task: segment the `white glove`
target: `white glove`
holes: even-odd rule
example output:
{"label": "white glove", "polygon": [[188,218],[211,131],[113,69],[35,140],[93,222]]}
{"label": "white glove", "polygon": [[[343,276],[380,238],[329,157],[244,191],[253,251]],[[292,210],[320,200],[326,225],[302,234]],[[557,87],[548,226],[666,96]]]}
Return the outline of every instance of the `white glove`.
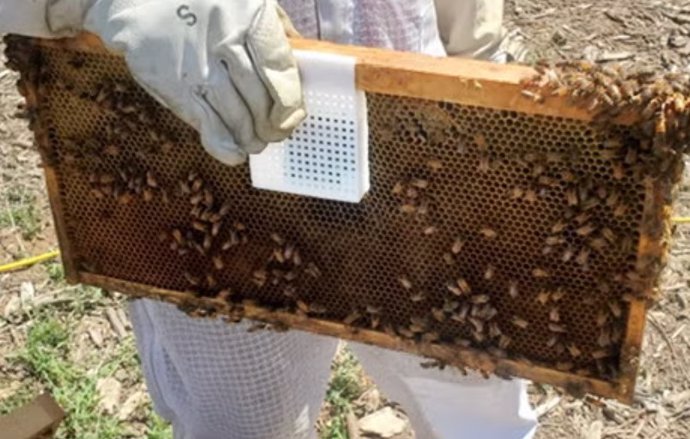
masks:
{"label": "white glove", "polygon": [[[257,153],[264,149],[267,143],[284,139],[306,115],[298,70],[278,14],[276,0],[187,0],[183,3],[166,0],[0,0],[0,33],[5,32],[55,37],[72,35],[83,29],[99,35],[109,49],[123,54],[133,76],[151,95],[200,132],[202,144],[210,154],[222,162],[232,165],[244,162],[248,153]],[[22,19],[25,30],[2,15],[6,14]]]}

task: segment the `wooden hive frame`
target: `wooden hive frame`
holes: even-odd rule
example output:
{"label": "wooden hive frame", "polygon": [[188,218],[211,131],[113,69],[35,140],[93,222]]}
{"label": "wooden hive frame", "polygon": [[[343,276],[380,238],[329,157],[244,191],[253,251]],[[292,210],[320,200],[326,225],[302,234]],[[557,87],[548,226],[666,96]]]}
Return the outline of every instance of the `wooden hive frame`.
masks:
{"label": "wooden hive frame", "polygon": [[[591,121],[590,113],[568,103],[565,97],[551,96],[541,103],[524,97],[521,82],[536,74],[532,68],[515,65],[498,65],[477,61],[446,58],[433,58],[421,55],[295,39],[292,47],[353,56],[356,60],[356,87],[364,91],[406,97],[427,99],[536,115],[552,116],[583,121]],[[250,303],[244,304],[244,317],[289,327],[431,357],[449,364],[477,369],[502,376],[514,376],[562,387],[576,394],[590,393],[630,403],[633,397],[646,316],[647,301],[635,298],[630,303],[620,363],[620,376],[616,382],[603,381],[509,359],[496,358],[484,352],[468,348],[454,348],[433,344],[420,344],[378,331],[359,328],[355,330],[341,323],[302,316],[280,311],[269,311]],[[46,181],[67,279],[70,283],[83,283],[123,292],[136,297],[152,297],[172,303],[212,309],[222,314],[230,311],[226,303],[219,299],[199,297],[96,274],[80,269],[68,237],[56,170],[44,156]],[[638,247],[638,260],[649,257],[663,259],[665,255],[670,212],[668,196],[673,190],[666,183],[651,181],[646,184],[645,221]],[[35,44],[45,47],[70,49],[88,53],[106,53],[105,48],[96,36],[85,34],[73,39],[59,40],[35,40]],[[24,82],[23,92],[29,108],[35,108],[39,103],[38,93],[30,82]],[[33,127],[39,147],[49,144],[48,134],[37,118]],[[634,123],[635,117],[619,118],[622,125]],[[650,292],[655,286],[651,279],[648,286]],[[658,230],[663,230],[664,235],[660,236]]]}

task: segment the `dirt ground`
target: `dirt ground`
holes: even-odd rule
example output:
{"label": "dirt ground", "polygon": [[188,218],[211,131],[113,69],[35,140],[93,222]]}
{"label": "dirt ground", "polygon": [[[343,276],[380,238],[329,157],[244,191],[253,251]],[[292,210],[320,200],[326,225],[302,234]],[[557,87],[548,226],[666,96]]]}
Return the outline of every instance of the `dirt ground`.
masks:
{"label": "dirt ground", "polygon": [[[124,299],[120,295],[83,287],[66,286],[58,263],[49,262],[9,274],[0,274],[0,413],[6,413],[44,389],[52,390],[60,402],[76,415],[61,429],[60,437],[131,438],[170,438],[170,429],[153,414],[139,370],[131,334],[123,308]],[[538,439],[575,438],[690,438],[690,225],[677,224],[670,261],[664,275],[662,300],[650,311],[635,402],[629,407],[610,401],[594,399],[573,399],[548,386],[532,385],[529,393],[539,415]],[[564,0],[506,0],[506,27],[523,36],[535,59],[584,58],[604,63],[617,62],[670,70],[685,69],[690,63],[690,1],[670,0],[606,0],[594,1]],[[14,90],[15,76],[0,63],[0,264],[57,248],[39,160],[22,114],[21,100]],[[334,365],[334,376],[318,426],[322,438],[346,438],[357,418],[373,412],[388,403],[345,352]],[[676,216],[690,216],[690,174],[678,192]]]}

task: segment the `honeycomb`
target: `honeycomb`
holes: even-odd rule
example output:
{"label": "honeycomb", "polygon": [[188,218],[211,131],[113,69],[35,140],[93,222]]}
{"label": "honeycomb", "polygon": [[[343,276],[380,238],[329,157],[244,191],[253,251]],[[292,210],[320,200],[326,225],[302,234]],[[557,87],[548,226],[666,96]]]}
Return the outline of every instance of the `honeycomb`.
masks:
{"label": "honeycomb", "polygon": [[373,93],[367,93],[370,134],[371,189],[360,204],[352,204],[253,189],[247,166],[227,167],[205,153],[195,131],[158,105],[132,81],[121,58],[103,53],[84,53],[56,47],[39,47],[36,62],[22,73],[38,87],[38,120],[48,136],[42,150],[45,163],[56,172],[64,234],[80,271],[201,297],[219,297],[237,303],[248,298],[266,310],[282,310],[359,327],[370,328],[415,341],[478,351],[578,377],[616,383],[621,377],[620,359],[628,322],[629,285],[619,280],[622,274],[635,271],[648,194],[642,179],[630,166],[614,167],[608,152],[610,143],[633,146],[637,141],[625,127],[608,128],[588,122]]}

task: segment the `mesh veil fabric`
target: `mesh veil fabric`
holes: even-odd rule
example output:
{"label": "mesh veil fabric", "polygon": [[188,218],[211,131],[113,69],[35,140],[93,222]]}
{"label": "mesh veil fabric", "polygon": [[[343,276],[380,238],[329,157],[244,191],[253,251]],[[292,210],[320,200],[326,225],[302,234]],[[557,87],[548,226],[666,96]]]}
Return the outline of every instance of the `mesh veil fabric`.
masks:
{"label": "mesh veil fabric", "polygon": [[[315,436],[313,426],[324,398],[332,360],[339,340],[298,331],[276,333],[267,331],[247,332],[251,323],[229,324],[219,319],[192,319],[171,305],[144,299],[132,302],[130,310],[147,383],[158,412],[173,423],[176,439],[310,439]],[[476,375],[464,377],[454,370],[443,371],[422,369],[417,357],[353,342],[351,349],[384,393],[402,406],[410,418],[418,438],[499,438],[504,439],[531,438],[537,421],[526,399],[525,383],[519,380],[505,381],[495,378],[486,380]]]}

